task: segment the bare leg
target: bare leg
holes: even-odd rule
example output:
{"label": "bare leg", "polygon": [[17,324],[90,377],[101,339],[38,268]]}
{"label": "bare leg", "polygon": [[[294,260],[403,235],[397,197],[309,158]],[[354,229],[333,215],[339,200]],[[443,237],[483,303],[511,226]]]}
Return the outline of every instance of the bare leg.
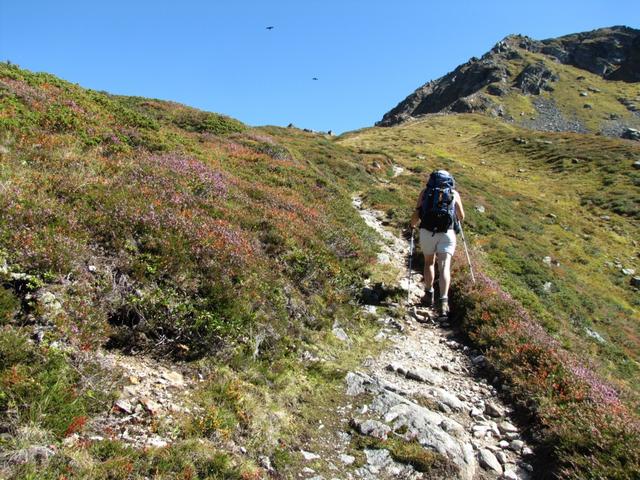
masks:
{"label": "bare leg", "polygon": [[[439,282],[440,298],[448,298],[448,291],[449,289],[451,276],[450,271],[451,259],[451,255],[446,253],[438,253],[437,257],[439,273]],[[425,276],[425,282],[426,280],[426,274]],[[426,267],[425,270],[426,273]]]}
{"label": "bare leg", "polygon": [[430,255],[424,255],[425,264],[424,267],[424,277],[425,289],[428,291],[432,289],[435,276],[435,261],[436,257],[435,253]]}

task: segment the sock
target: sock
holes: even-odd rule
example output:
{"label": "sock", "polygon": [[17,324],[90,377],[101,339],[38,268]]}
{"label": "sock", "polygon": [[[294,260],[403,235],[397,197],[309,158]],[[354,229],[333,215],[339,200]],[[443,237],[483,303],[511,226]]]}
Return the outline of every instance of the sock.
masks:
{"label": "sock", "polygon": [[444,296],[439,300],[444,301],[448,301],[448,297],[446,296]]}

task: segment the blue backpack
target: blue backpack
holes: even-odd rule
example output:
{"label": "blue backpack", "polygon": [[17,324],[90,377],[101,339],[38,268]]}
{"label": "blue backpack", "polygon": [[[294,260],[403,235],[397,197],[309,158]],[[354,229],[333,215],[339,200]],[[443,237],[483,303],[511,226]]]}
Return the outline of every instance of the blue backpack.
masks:
{"label": "blue backpack", "polygon": [[453,177],[445,170],[438,170],[431,173],[427,185],[420,208],[420,216],[421,222],[420,227],[434,233],[445,232],[452,228],[457,231],[457,221],[455,213],[454,191],[455,187],[455,182]]}

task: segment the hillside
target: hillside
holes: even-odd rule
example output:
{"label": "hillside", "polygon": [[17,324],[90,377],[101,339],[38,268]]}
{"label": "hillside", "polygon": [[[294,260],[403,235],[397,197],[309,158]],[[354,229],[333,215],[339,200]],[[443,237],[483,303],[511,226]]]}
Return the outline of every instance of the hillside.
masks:
{"label": "hillside", "polygon": [[[351,192],[370,180],[356,154],[324,137],[295,129],[251,128],[231,118],[159,100],[115,96],[82,88],[47,74],[35,73],[0,63],[0,268],[0,413],[0,477],[25,478],[114,478],[114,469],[130,473],[118,478],[171,478],[192,470],[195,478],[257,478],[259,455],[285,455],[280,446],[295,440],[312,420],[298,417],[296,411],[320,389],[330,390],[343,381],[337,373],[364,355],[362,347],[376,333],[360,314],[355,299],[375,255],[374,237],[351,205]],[[330,331],[335,324],[348,328],[354,340],[349,350],[341,348]],[[116,399],[121,388],[142,395],[141,404]],[[333,358],[320,370],[304,356]],[[191,395],[180,403],[176,385]],[[142,447],[167,445],[171,447],[149,450]],[[42,463],[57,451],[54,461]]]}
{"label": "hillside", "polygon": [[566,131],[600,133],[609,136],[622,136],[627,128],[640,128],[638,82],[640,78],[637,66],[640,53],[640,31],[626,27],[613,27],[541,41],[518,35],[507,36],[480,58],[473,58],[446,75],[423,85],[383,116],[378,126],[390,126],[433,113],[481,113],[500,118],[509,123],[543,131]]}
{"label": "hillside", "polygon": [[[640,389],[640,317],[638,313],[640,143],[593,133],[543,132],[520,110],[550,99],[585,131],[604,128],[595,113],[618,112],[614,129],[635,125],[635,116],[615,95],[636,96],[633,29],[615,28],[622,59],[601,73],[586,71],[574,46],[585,40],[578,35],[539,43],[512,36],[490,54],[494,62],[510,61],[508,80],[529,62],[541,60],[560,73],[552,89],[525,96],[512,85],[499,98],[505,114],[493,116],[443,104],[444,115],[428,115],[385,128],[367,128],[335,138],[293,128],[249,127],[238,120],[171,102],[91,91],[48,74],[0,65],[0,478],[36,479],[252,478],[508,478],[633,479],[640,470]],[[469,215],[465,228],[479,282],[472,284],[460,247],[455,259],[451,322],[427,322],[406,298],[419,298],[420,255],[414,254],[413,284],[406,281],[407,219],[428,172],[441,166],[454,172]],[[603,101],[572,116],[574,81],[593,87]],[[550,62],[550,50],[571,52],[566,63]],[[490,83],[462,101],[485,95]],[[474,59],[464,71],[480,68]],[[606,45],[611,32],[600,31]]]}

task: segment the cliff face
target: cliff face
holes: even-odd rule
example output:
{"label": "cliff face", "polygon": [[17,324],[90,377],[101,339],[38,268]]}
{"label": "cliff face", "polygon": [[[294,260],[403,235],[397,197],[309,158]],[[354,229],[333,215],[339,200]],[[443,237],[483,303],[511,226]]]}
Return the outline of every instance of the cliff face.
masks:
{"label": "cliff face", "polygon": [[475,57],[439,79],[426,83],[384,115],[378,126],[391,126],[421,115],[440,112],[475,112],[482,111],[499,116],[504,116],[504,108],[490,96],[501,97],[511,92],[529,95],[539,95],[543,92],[553,91],[553,82],[559,81],[559,75],[546,63],[567,65],[596,75],[606,80],[619,80],[627,82],[640,82],[640,31],[626,27],[613,27],[539,41],[521,35],[512,35],[499,42],[487,53],[479,59]]}

